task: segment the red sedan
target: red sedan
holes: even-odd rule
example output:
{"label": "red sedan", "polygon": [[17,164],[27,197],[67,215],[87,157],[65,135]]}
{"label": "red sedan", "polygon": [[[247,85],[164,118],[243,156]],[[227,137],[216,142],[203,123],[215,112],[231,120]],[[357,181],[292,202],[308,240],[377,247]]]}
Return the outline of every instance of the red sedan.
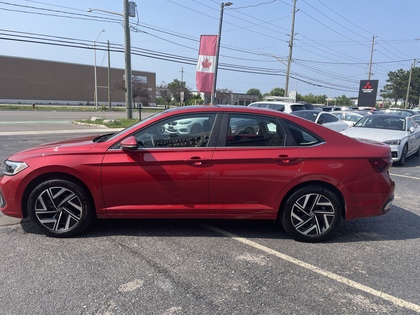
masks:
{"label": "red sedan", "polygon": [[361,142],[299,117],[265,109],[237,106],[188,106],[159,113],[118,133],[70,140],[42,145],[13,155],[3,163],[0,178],[0,210],[6,215],[21,218],[27,216],[48,235],[58,237],[74,236],[85,230],[94,218],[177,218],[216,219],[252,219],[279,220],[287,232],[296,240],[311,242],[324,240],[334,231],[341,220],[381,215],[391,209],[395,186],[388,173],[392,162],[389,146],[377,143]]}

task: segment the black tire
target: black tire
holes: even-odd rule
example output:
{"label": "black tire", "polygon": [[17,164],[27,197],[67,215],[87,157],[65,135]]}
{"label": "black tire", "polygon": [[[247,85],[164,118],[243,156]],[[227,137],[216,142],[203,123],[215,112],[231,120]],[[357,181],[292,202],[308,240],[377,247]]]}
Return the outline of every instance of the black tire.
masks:
{"label": "black tire", "polygon": [[402,166],[404,166],[407,158],[407,153],[408,149],[407,144],[406,144],[403,149],[402,152],[400,160],[397,163],[397,165]]}
{"label": "black tire", "polygon": [[284,205],[280,220],[284,228],[294,240],[305,242],[319,242],[327,239],[336,228],[341,220],[342,212],[342,206],[338,198],[335,193],[328,189],[320,186],[307,186],[300,188],[291,195]]}
{"label": "black tire", "polygon": [[43,182],[36,186],[29,196],[27,202],[27,207],[28,215],[32,222],[43,230],[48,236],[59,237],[69,237],[74,236],[80,233],[88,227],[94,218],[94,208],[88,194],[85,189],[70,181],[58,179],[52,179]]}

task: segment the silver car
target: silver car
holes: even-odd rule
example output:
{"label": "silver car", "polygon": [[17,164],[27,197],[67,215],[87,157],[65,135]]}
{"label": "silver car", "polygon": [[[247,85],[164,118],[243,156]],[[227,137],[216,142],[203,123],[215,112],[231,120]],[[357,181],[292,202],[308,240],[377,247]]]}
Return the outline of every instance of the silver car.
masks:
{"label": "silver car", "polygon": [[414,155],[420,156],[420,126],[410,117],[405,117],[400,115],[382,114],[375,115],[369,115],[362,118],[352,127],[342,132],[344,134],[354,138],[378,141],[389,145],[391,149],[392,158],[395,163],[401,166],[405,164],[407,157]]}

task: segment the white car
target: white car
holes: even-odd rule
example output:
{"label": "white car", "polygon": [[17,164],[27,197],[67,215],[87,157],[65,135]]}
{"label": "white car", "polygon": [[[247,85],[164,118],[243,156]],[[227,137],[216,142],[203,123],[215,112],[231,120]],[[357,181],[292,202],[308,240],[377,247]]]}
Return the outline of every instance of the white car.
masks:
{"label": "white car", "polygon": [[299,111],[295,111],[290,114],[309,120],[328,128],[339,132],[344,130],[348,128],[348,124],[342,121],[335,116],[328,112],[315,110],[303,110]]}
{"label": "white car", "polygon": [[204,131],[208,131],[206,127],[206,122],[208,125],[208,122],[204,121],[207,119],[191,117],[193,118],[174,120],[164,126],[164,127],[168,133],[187,134],[191,134],[200,133]]}
{"label": "white car", "polygon": [[350,126],[352,126],[359,120],[363,117],[364,117],[364,115],[350,111],[333,111],[330,113],[346,123]]}
{"label": "white car", "polygon": [[377,141],[384,143],[390,146],[393,161],[400,165],[404,165],[408,156],[415,155],[420,156],[420,126],[410,117],[405,117],[400,115],[382,114],[376,114],[374,115],[367,115],[360,120],[352,127],[342,132],[341,133],[354,138],[361,139],[365,139]]}
{"label": "white car", "polygon": [[267,108],[287,113],[290,113],[296,111],[302,110],[306,110],[307,109],[305,104],[301,103],[290,103],[279,101],[262,101],[258,102],[255,102],[248,105],[250,107],[254,107]]}

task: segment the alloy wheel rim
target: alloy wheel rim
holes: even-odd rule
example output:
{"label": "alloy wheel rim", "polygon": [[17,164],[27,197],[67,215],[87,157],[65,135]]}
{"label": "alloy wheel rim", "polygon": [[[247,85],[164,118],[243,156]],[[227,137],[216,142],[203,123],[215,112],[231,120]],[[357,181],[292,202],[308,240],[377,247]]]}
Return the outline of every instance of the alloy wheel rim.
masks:
{"label": "alloy wheel rim", "polygon": [[76,227],[81,220],[83,213],[83,207],[81,199],[72,191],[64,187],[51,187],[46,189],[40,193],[35,202],[35,213],[39,223],[49,230],[58,233],[66,232]]}
{"label": "alloy wheel rim", "polygon": [[323,234],[329,230],[334,221],[336,210],[332,202],[324,195],[314,193],[312,194],[307,194],[299,198],[293,205],[291,213],[291,221],[294,228],[297,232],[307,236],[317,236]]}

